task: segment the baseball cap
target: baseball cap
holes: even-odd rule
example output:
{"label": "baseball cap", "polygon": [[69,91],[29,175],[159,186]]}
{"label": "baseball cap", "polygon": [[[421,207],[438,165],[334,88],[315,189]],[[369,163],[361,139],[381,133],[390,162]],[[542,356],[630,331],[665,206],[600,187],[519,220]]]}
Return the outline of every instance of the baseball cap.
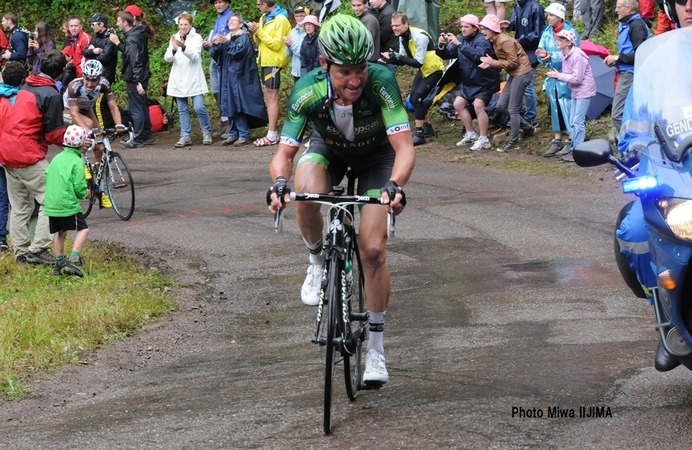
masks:
{"label": "baseball cap", "polygon": [[128,12],[134,16],[135,17],[142,17],[143,14],[141,10],[138,6],[134,5],[128,5],[125,9],[124,11]]}
{"label": "baseball cap", "polygon": [[96,13],[94,14],[88,18],[88,22],[90,23],[101,22],[105,25],[109,24],[108,23],[108,18],[105,14],[101,13]]}
{"label": "baseball cap", "polygon": [[309,14],[309,10],[303,6],[297,6],[293,11],[294,14]]}

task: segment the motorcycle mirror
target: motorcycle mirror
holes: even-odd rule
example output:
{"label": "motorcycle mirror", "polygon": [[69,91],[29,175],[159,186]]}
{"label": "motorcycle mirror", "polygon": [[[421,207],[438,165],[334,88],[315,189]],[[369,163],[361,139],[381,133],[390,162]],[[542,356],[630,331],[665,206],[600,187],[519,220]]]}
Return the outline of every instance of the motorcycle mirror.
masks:
{"label": "motorcycle mirror", "polygon": [[587,141],[577,146],[572,153],[576,164],[582,167],[591,167],[601,165],[609,162],[612,155],[611,145],[609,141],[604,139],[597,139],[595,140]]}

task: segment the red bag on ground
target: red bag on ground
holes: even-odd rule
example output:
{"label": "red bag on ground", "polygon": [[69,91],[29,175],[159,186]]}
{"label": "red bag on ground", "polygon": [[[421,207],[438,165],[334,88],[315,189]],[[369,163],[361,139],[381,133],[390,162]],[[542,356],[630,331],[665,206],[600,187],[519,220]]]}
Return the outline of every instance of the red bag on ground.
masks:
{"label": "red bag on ground", "polygon": [[153,133],[162,131],[164,127],[164,115],[163,110],[160,104],[151,104],[149,107],[149,112],[151,124],[151,130]]}

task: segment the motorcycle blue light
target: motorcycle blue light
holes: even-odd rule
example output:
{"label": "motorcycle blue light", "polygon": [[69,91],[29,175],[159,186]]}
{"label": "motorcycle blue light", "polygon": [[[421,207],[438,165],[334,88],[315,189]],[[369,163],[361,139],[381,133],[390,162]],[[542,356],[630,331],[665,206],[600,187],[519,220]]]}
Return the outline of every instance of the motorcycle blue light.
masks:
{"label": "motorcycle blue light", "polygon": [[658,182],[656,177],[648,176],[643,176],[623,181],[622,186],[623,193],[630,194],[634,194],[641,193],[652,190],[658,186]]}

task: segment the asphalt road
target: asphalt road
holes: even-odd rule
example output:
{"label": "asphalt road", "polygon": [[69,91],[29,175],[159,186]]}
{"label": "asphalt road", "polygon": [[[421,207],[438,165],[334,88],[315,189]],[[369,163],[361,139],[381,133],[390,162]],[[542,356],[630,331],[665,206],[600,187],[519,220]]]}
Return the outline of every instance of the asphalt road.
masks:
{"label": "asphalt road", "polygon": [[350,404],[341,385],[335,394],[332,436],[321,433],[322,359],[319,349],[309,342],[315,310],[302,305],[298,297],[307,258],[291,209],[282,235],[275,234],[263,198],[269,183],[267,165],[274,149],[203,147],[181,150],[162,145],[123,152],[137,182],[137,209],[131,221],[122,223],[111,211],[95,211],[89,219],[93,238],[124,242],[152,266],[166,268],[180,283],[171,290],[179,299],[179,310],[133,337],[104,348],[91,358],[91,365],[68,367],[33,384],[34,397],[0,406],[0,448],[506,448],[687,448],[692,434],[690,374],[683,367],[662,375],[651,367],[656,343],[651,307],[631,295],[620,278],[612,258],[612,223],[624,199],[608,181],[579,182],[482,168],[421,157],[407,190],[409,205],[398,222],[397,236],[388,247],[394,287],[386,325],[386,347],[390,380],[382,390],[363,392]]}

